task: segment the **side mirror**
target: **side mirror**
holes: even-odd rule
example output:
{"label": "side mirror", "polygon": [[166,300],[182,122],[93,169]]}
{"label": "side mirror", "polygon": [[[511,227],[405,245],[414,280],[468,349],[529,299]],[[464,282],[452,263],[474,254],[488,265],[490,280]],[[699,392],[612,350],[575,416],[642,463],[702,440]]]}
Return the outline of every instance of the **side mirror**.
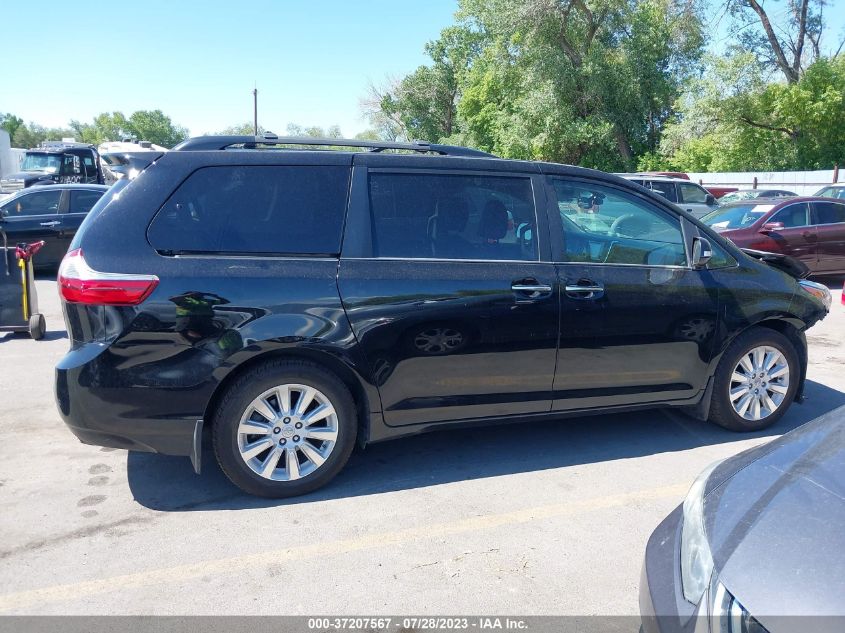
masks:
{"label": "side mirror", "polygon": [[717,205],[716,197],[709,193],[707,193],[705,199],[705,203],[709,206],[713,206]]}
{"label": "side mirror", "polygon": [[780,222],[768,222],[764,223],[759,232],[762,233],[768,233],[782,230],[785,228],[784,223]]}
{"label": "side mirror", "polygon": [[706,239],[701,237],[694,237],[692,247],[692,261],[694,269],[700,269],[704,268],[713,255],[711,243]]}

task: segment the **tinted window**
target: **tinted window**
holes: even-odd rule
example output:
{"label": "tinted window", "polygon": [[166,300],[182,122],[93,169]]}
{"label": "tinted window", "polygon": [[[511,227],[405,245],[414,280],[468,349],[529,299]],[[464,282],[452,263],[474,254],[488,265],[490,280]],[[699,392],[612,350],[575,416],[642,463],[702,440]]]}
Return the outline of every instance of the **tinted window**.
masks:
{"label": "tinted window", "polygon": [[376,257],[516,260],[537,260],[536,216],[530,179],[522,178],[453,175],[370,173],[369,180],[373,227],[373,250]]}
{"label": "tinted window", "polygon": [[679,183],[678,186],[681,201],[685,203],[706,203],[706,197],[707,193],[701,188],[693,184],[683,183]]}
{"label": "tinted window", "polygon": [[147,232],[150,243],[158,250],[176,252],[210,252],[288,254],[339,254],[350,169],[337,166],[238,166],[234,167],[207,167],[194,172],[171,196],[155,217]]}
{"label": "tinted window", "polygon": [[11,218],[58,213],[61,194],[61,190],[52,190],[24,195],[7,202],[2,207],[4,217]]}
{"label": "tinted window", "polygon": [[779,222],[783,224],[785,228],[789,228],[805,226],[809,225],[808,214],[808,205],[805,203],[790,205],[780,210],[767,220],[767,222]]}
{"label": "tinted window", "polygon": [[818,224],[826,224],[841,223],[845,222],[845,205],[832,202],[814,202],[813,204],[815,211]]}
{"label": "tinted window", "polygon": [[88,213],[104,193],[100,191],[78,190],[72,190],[70,193],[70,204],[69,213]]}
{"label": "tinted window", "polygon": [[652,181],[649,183],[649,188],[671,201],[676,202],[675,184],[671,182],[659,181]]}
{"label": "tinted window", "polygon": [[655,265],[685,265],[686,257],[682,233],[678,219],[664,214],[642,201],[614,189],[559,179],[552,179],[563,228],[565,259],[569,261]]}

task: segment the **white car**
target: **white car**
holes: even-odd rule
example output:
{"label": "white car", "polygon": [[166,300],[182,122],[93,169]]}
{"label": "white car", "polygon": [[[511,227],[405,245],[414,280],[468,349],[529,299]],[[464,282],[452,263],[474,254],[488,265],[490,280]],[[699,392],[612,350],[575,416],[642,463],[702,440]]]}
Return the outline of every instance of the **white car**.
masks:
{"label": "white car", "polygon": [[651,174],[617,174],[624,178],[641,185],[658,193],[695,217],[700,218],[714,210],[719,206],[714,196],[698,184],[685,179]]}
{"label": "white car", "polygon": [[845,182],[840,184],[835,184],[826,186],[817,191],[813,195],[817,197],[823,197],[845,199]]}

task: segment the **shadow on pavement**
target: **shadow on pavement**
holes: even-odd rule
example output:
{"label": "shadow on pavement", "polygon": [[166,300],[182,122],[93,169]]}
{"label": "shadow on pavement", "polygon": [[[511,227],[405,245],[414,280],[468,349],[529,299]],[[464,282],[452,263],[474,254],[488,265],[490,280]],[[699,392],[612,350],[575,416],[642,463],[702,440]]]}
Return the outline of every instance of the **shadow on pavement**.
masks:
{"label": "shadow on pavement", "polygon": [[127,465],[129,486],[136,500],[143,506],[160,511],[231,510],[289,505],[417,488],[451,482],[535,471],[678,451],[758,437],[763,438],[782,434],[826,412],[845,404],[845,394],[809,380],[806,387],[807,401],[802,405],[794,405],[774,427],[755,434],[738,434],[675,412],[651,411],[441,431],[373,445],[354,452],[348,464],[327,487],[305,496],[284,500],[259,499],[242,493],[229,482],[221,471],[209,446],[203,451],[203,473],[198,476],[193,473],[188,459],[136,452],[130,452]]}

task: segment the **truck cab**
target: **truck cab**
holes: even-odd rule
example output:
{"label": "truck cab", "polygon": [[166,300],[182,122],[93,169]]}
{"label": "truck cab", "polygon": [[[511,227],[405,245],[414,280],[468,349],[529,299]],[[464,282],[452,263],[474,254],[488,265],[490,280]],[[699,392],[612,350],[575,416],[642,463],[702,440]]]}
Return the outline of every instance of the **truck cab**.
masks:
{"label": "truck cab", "polygon": [[10,194],[34,185],[50,185],[59,183],[104,184],[104,178],[99,154],[93,145],[71,142],[44,142],[37,148],[27,150],[18,171],[4,176],[0,182],[0,194]]}

